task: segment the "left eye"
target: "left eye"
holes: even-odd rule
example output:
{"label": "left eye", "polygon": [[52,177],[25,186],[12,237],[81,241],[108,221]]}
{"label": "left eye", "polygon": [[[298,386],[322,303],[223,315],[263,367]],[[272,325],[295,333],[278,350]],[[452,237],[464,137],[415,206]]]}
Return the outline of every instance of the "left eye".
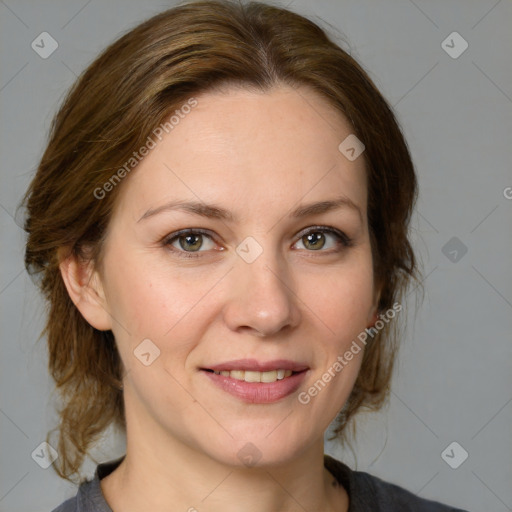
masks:
{"label": "left eye", "polygon": [[330,236],[335,239],[334,246],[335,247],[331,246],[331,248],[337,248],[340,244],[347,245],[347,237],[342,235],[331,229],[325,228],[316,228],[302,235],[298,242],[302,242],[307,248],[317,251],[324,248],[326,244],[326,235]]}
{"label": "left eye", "polygon": [[[340,253],[349,248],[354,246],[354,240],[348,236],[342,231],[336,228],[324,226],[313,226],[299,233],[299,239],[297,243],[301,242],[310,249],[308,252],[319,252],[329,254]],[[325,248],[326,240],[326,236],[330,237],[335,240],[329,249],[332,250],[320,250]]]}

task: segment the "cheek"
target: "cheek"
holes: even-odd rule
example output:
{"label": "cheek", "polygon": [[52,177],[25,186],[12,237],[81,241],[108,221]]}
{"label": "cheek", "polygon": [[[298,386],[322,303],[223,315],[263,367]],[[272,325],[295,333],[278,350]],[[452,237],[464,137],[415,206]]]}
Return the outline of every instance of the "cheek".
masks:
{"label": "cheek", "polygon": [[163,337],[189,314],[202,296],[206,293],[209,287],[209,280],[194,279],[187,279],[186,273],[173,270],[146,260],[124,260],[117,265],[111,279],[111,299],[112,315],[122,323],[133,336],[143,336],[159,338]]}
{"label": "cheek", "polygon": [[[317,295],[319,315],[332,332],[324,345],[324,356],[313,386],[302,396],[306,400],[311,400],[312,407],[330,420],[334,418],[348,398],[359,373],[364,353],[364,344],[358,341],[358,336],[368,325],[368,317],[373,305],[373,276],[371,270],[371,260],[366,252],[353,260],[354,264],[345,266],[335,279],[326,280],[322,293]],[[317,399],[315,393],[322,396]]]}
{"label": "cheek", "polygon": [[[177,407],[181,408],[185,405],[177,399],[182,393],[179,386],[174,389],[175,382],[169,375],[181,374],[189,356],[206,330],[217,302],[212,300],[208,293],[217,280],[210,276],[193,276],[189,273],[159,265],[155,265],[148,261],[137,263],[125,260],[111,273],[112,305],[112,316],[117,320],[113,322],[113,330],[117,345],[126,371],[131,373],[137,389],[148,397],[161,386],[170,386],[174,395],[167,398],[172,402],[177,402]],[[145,368],[135,356],[148,352],[144,347],[149,347],[150,357],[157,356],[152,365]]]}
{"label": "cheek", "polygon": [[315,279],[316,286],[311,286],[311,282],[303,284],[303,289],[299,296],[303,299],[307,307],[316,315],[319,322],[326,330],[340,344],[346,343],[367,327],[369,314],[373,305],[373,276],[366,266],[358,264],[335,271],[331,271],[323,277]]}

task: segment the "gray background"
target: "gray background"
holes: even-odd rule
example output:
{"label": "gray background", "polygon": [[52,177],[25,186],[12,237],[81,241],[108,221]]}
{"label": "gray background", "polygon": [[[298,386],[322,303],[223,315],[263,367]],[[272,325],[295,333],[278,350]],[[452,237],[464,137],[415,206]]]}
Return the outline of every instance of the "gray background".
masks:
{"label": "gray background", "polygon": [[[394,107],[405,132],[419,173],[420,197],[410,233],[423,265],[426,298],[416,317],[414,294],[409,295],[405,310],[409,321],[395,375],[389,407],[379,413],[360,416],[356,463],[352,454],[327,443],[326,450],[355,467],[407,488],[420,495],[471,510],[500,511],[512,510],[512,345],[511,341],[512,313],[512,198],[511,150],[512,116],[512,2],[508,0],[457,1],[405,0],[296,0],[281,3],[303,14],[325,20],[347,37],[353,54],[362,64]],[[36,1],[0,0],[1,65],[0,69],[1,153],[0,223],[1,235],[0,295],[1,315],[0,430],[1,434],[0,511],[47,512],[77,491],[49,469],[41,469],[30,456],[55,422],[53,384],[47,374],[44,341],[36,341],[43,324],[44,306],[22,265],[24,236],[14,212],[40,158],[52,116],[64,94],[84,67],[116,36],[173,3],[153,1]],[[42,59],[31,47],[31,42],[43,31],[49,32],[60,46],[48,59]],[[470,454],[466,461],[456,469],[449,467],[440,454],[454,440]],[[102,462],[124,453],[122,440],[109,435],[94,453]],[[458,58],[451,58],[440,44],[455,30],[470,44]],[[468,252],[456,262],[450,260],[446,244],[455,236]],[[85,466],[92,476],[92,461]],[[452,458],[461,456],[457,447]]]}

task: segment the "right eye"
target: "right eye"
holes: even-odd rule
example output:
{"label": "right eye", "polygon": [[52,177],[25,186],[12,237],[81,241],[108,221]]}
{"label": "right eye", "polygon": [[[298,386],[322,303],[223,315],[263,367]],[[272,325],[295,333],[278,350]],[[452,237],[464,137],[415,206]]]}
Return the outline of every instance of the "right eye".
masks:
{"label": "right eye", "polygon": [[[196,258],[200,256],[200,254],[193,254],[204,252],[199,250],[204,244],[205,238],[210,240],[211,244],[215,245],[211,236],[207,231],[200,229],[190,229],[181,230],[170,235],[164,240],[163,244],[171,249],[171,251],[176,253],[178,257],[192,258]],[[206,248],[206,250],[214,248],[211,246]]]}

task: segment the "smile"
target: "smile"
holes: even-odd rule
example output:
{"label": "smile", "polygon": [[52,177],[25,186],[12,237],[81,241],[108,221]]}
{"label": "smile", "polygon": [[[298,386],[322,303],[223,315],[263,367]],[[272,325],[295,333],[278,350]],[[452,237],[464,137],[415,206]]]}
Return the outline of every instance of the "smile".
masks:
{"label": "smile", "polygon": [[232,370],[230,371],[214,371],[215,375],[220,375],[237,380],[253,383],[271,383],[291,376],[293,372],[291,370],[280,369],[276,370],[263,372],[257,371]]}
{"label": "smile", "polygon": [[299,387],[309,371],[305,370],[297,372],[290,370],[279,369],[277,370],[261,372],[257,371],[239,370],[223,371],[203,370],[202,372],[214,386],[246,403],[261,404],[276,402],[294,393]]}

